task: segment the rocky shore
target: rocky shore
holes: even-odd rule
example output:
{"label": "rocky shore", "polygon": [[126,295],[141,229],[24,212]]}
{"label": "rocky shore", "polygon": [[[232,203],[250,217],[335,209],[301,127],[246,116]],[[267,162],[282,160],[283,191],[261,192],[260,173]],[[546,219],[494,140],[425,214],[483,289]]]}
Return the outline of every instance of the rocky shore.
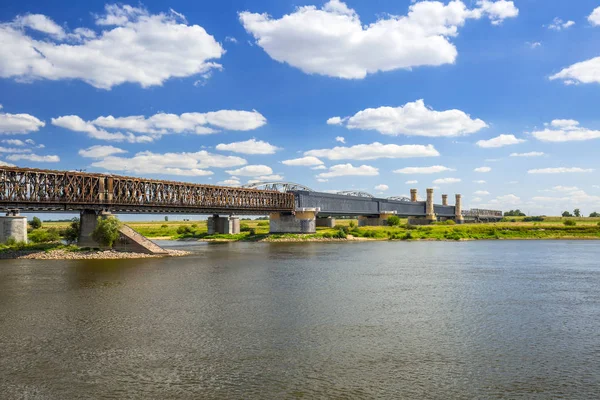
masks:
{"label": "rocky shore", "polygon": [[190,254],[190,252],[179,250],[167,250],[168,254],[164,255],[153,255],[140,253],[124,252],[120,252],[112,250],[100,251],[78,251],[52,250],[50,251],[32,252],[15,252],[7,255],[3,258],[24,259],[51,260],[85,260],[100,259],[104,260],[111,259],[133,259],[150,258],[177,257],[186,256]]}

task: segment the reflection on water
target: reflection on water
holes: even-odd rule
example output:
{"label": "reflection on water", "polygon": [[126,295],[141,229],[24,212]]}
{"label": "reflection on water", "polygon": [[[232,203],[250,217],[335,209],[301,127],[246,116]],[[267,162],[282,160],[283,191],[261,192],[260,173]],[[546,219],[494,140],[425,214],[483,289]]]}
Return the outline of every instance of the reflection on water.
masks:
{"label": "reflection on water", "polygon": [[46,399],[95,398],[339,398],[599,398],[600,394],[600,247],[594,242],[501,242],[446,243],[442,242],[414,243],[286,244],[240,243],[188,245],[195,255],[185,258],[128,260],[44,261],[0,260],[0,397]]}

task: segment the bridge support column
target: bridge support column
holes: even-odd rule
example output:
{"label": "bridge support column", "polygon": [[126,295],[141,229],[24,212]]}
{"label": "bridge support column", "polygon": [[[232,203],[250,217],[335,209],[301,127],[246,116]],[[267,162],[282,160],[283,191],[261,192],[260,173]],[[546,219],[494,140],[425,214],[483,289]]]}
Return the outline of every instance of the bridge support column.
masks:
{"label": "bridge support column", "polygon": [[442,206],[448,206],[448,196],[447,194],[443,194],[442,197]]}
{"label": "bridge support column", "polygon": [[19,211],[17,210],[7,212],[8,215],[0,217],[0,243],[5,243],[8,239],[12,238],[18,242],[28,242],[27,229],[27,217],[19,215]]}
{"label": "bridge support column", "polygon": [[358,216],[358,227],[371,226],[388,226],[387,219],[391,216],[396,215],[396,211],[391,212],[384,212],[376,216]]}
{"label": "bridge support column", "polygon": [[455,213],[455,223],[460,224],[464,223],[464,218],[462,214],[462,198],[461,194],[456,194]]}
{"label": "bridge support column", "polygon": [[81,247],[97,247],[101,246],[90,236],[96,227],[97,223],[98,217],[107,218],[112,214],[106,211],[97,212],[96,210],[82,210],[80,213],[80,228],[79,232],[78,245]]}
{"label": "bridge support column", "polygon": [[208,235],[216,234],[240,234],[240,222],[239,217],[235,216],[223,216],[215,215],[208,218],[207,223]]}
{"label": "bridge support column", "polygon": [[270,213],[270,233],[290,233],[309,234],[316,233],[316,217],[319,211],[319,208],[302,208],[296,210],[294,214],[290,213]]}
{"label": "bridge support column", "polygon": [[332,217],[328,217],[326,218],[317,218],[316,221],[316,227],[322,227],[333,228],[336,224],[336,219]]}
{"label": "bridge support column", "polygon": [[426,211],[426,216],[425,218],[430,221],[436,221],[437,219],[435,212],[434,203],[434,189],[430,188],[427,189]]}
{"label": "bridge support column", "polygon": [[411,189],[410,192],[411,198],[410,196],[411,202],[418,202],[418,194],[417,189]]}

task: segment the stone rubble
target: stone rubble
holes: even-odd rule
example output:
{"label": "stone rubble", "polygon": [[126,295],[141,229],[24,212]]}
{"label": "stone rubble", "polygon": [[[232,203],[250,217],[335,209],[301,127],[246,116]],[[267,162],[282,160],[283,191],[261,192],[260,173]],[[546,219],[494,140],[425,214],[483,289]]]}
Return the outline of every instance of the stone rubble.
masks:
{"label": "stone rubble", "polygon": [[47,252],[38,252],[14,257],[20,259],[54,260],[83,260],[100,259],[104,260],[111,259],[134,259],[147,258],[178,257],[190,255],[190,252],[181,250],[167,250],[168,254],[166,255],[152,255],[140,253],[124,252],[120,252],[112,250],[102,251],[86,251],[76,252],[60,250],[54,250]]}

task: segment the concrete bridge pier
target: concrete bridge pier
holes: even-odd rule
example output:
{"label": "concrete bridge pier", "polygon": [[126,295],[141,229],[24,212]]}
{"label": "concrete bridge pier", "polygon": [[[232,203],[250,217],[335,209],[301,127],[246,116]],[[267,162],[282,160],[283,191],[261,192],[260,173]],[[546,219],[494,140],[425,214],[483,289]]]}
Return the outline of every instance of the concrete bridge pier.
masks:
{"label": "concrete bridge pier", "polygon": [[0,243],[5,243],[10,238],[12,238],[18,242],[28,242],[27,229],[27,217],[20,215],[18,210],[8,210],[5,216],[0,217]]}
{"label": "concrete bridge pier", "polygon": [[235,216],[220,216],[215,214],[207,219],[207,229],[209,235],[218,234],[240,234],[240,221],[239,217]]}
{"label": "concrete bridge pier", "polygon": [[299,208],[293,213],[270,213],[270,233],[288,233],[309,234],[316,233],[317,219],[316,217],[320,209],[318,208]]}
{"label": "concrete bridge pier", "polygon": [[387,226],[387,219],[391,216],[398,214],[396,211],[392,211],[388,212],[381,212],[378,216],[374,217],[370,216],[358,216],[358,227],[371,226]]}
{"label": "concrete bridge pier", "polygon": [[456,194],[455,213],[455,222],[458,224],[463,224],[464,222],[464,218],[462,214],[462,198],[461,194]]}
{"label": "concrete bridge pier", "polygon": [[316,227],[324,227],[331,228],[335,227],[336,223],[336,219],[332,217],[328,217],[324,218],[317,218],[316,221]]}
{"label": "concrete bridge pier", "polygon": [[435,213],[434,198],[434,189],[430,188],[427,189],[426,211],[426,220],[431,221],[437,221],[437,217]]}
{"label": "concrete bridge pier", "polygon": [[104,218],[108,218],[112,214],[107,211],[101,211],[99,212],[95,210],[89,209],[87,210],[82,210],[80,213],[80,225],[78,243],[79,247],[99,247],[99,244],[90,236],[95,229],[98,224],[98,217]]}

